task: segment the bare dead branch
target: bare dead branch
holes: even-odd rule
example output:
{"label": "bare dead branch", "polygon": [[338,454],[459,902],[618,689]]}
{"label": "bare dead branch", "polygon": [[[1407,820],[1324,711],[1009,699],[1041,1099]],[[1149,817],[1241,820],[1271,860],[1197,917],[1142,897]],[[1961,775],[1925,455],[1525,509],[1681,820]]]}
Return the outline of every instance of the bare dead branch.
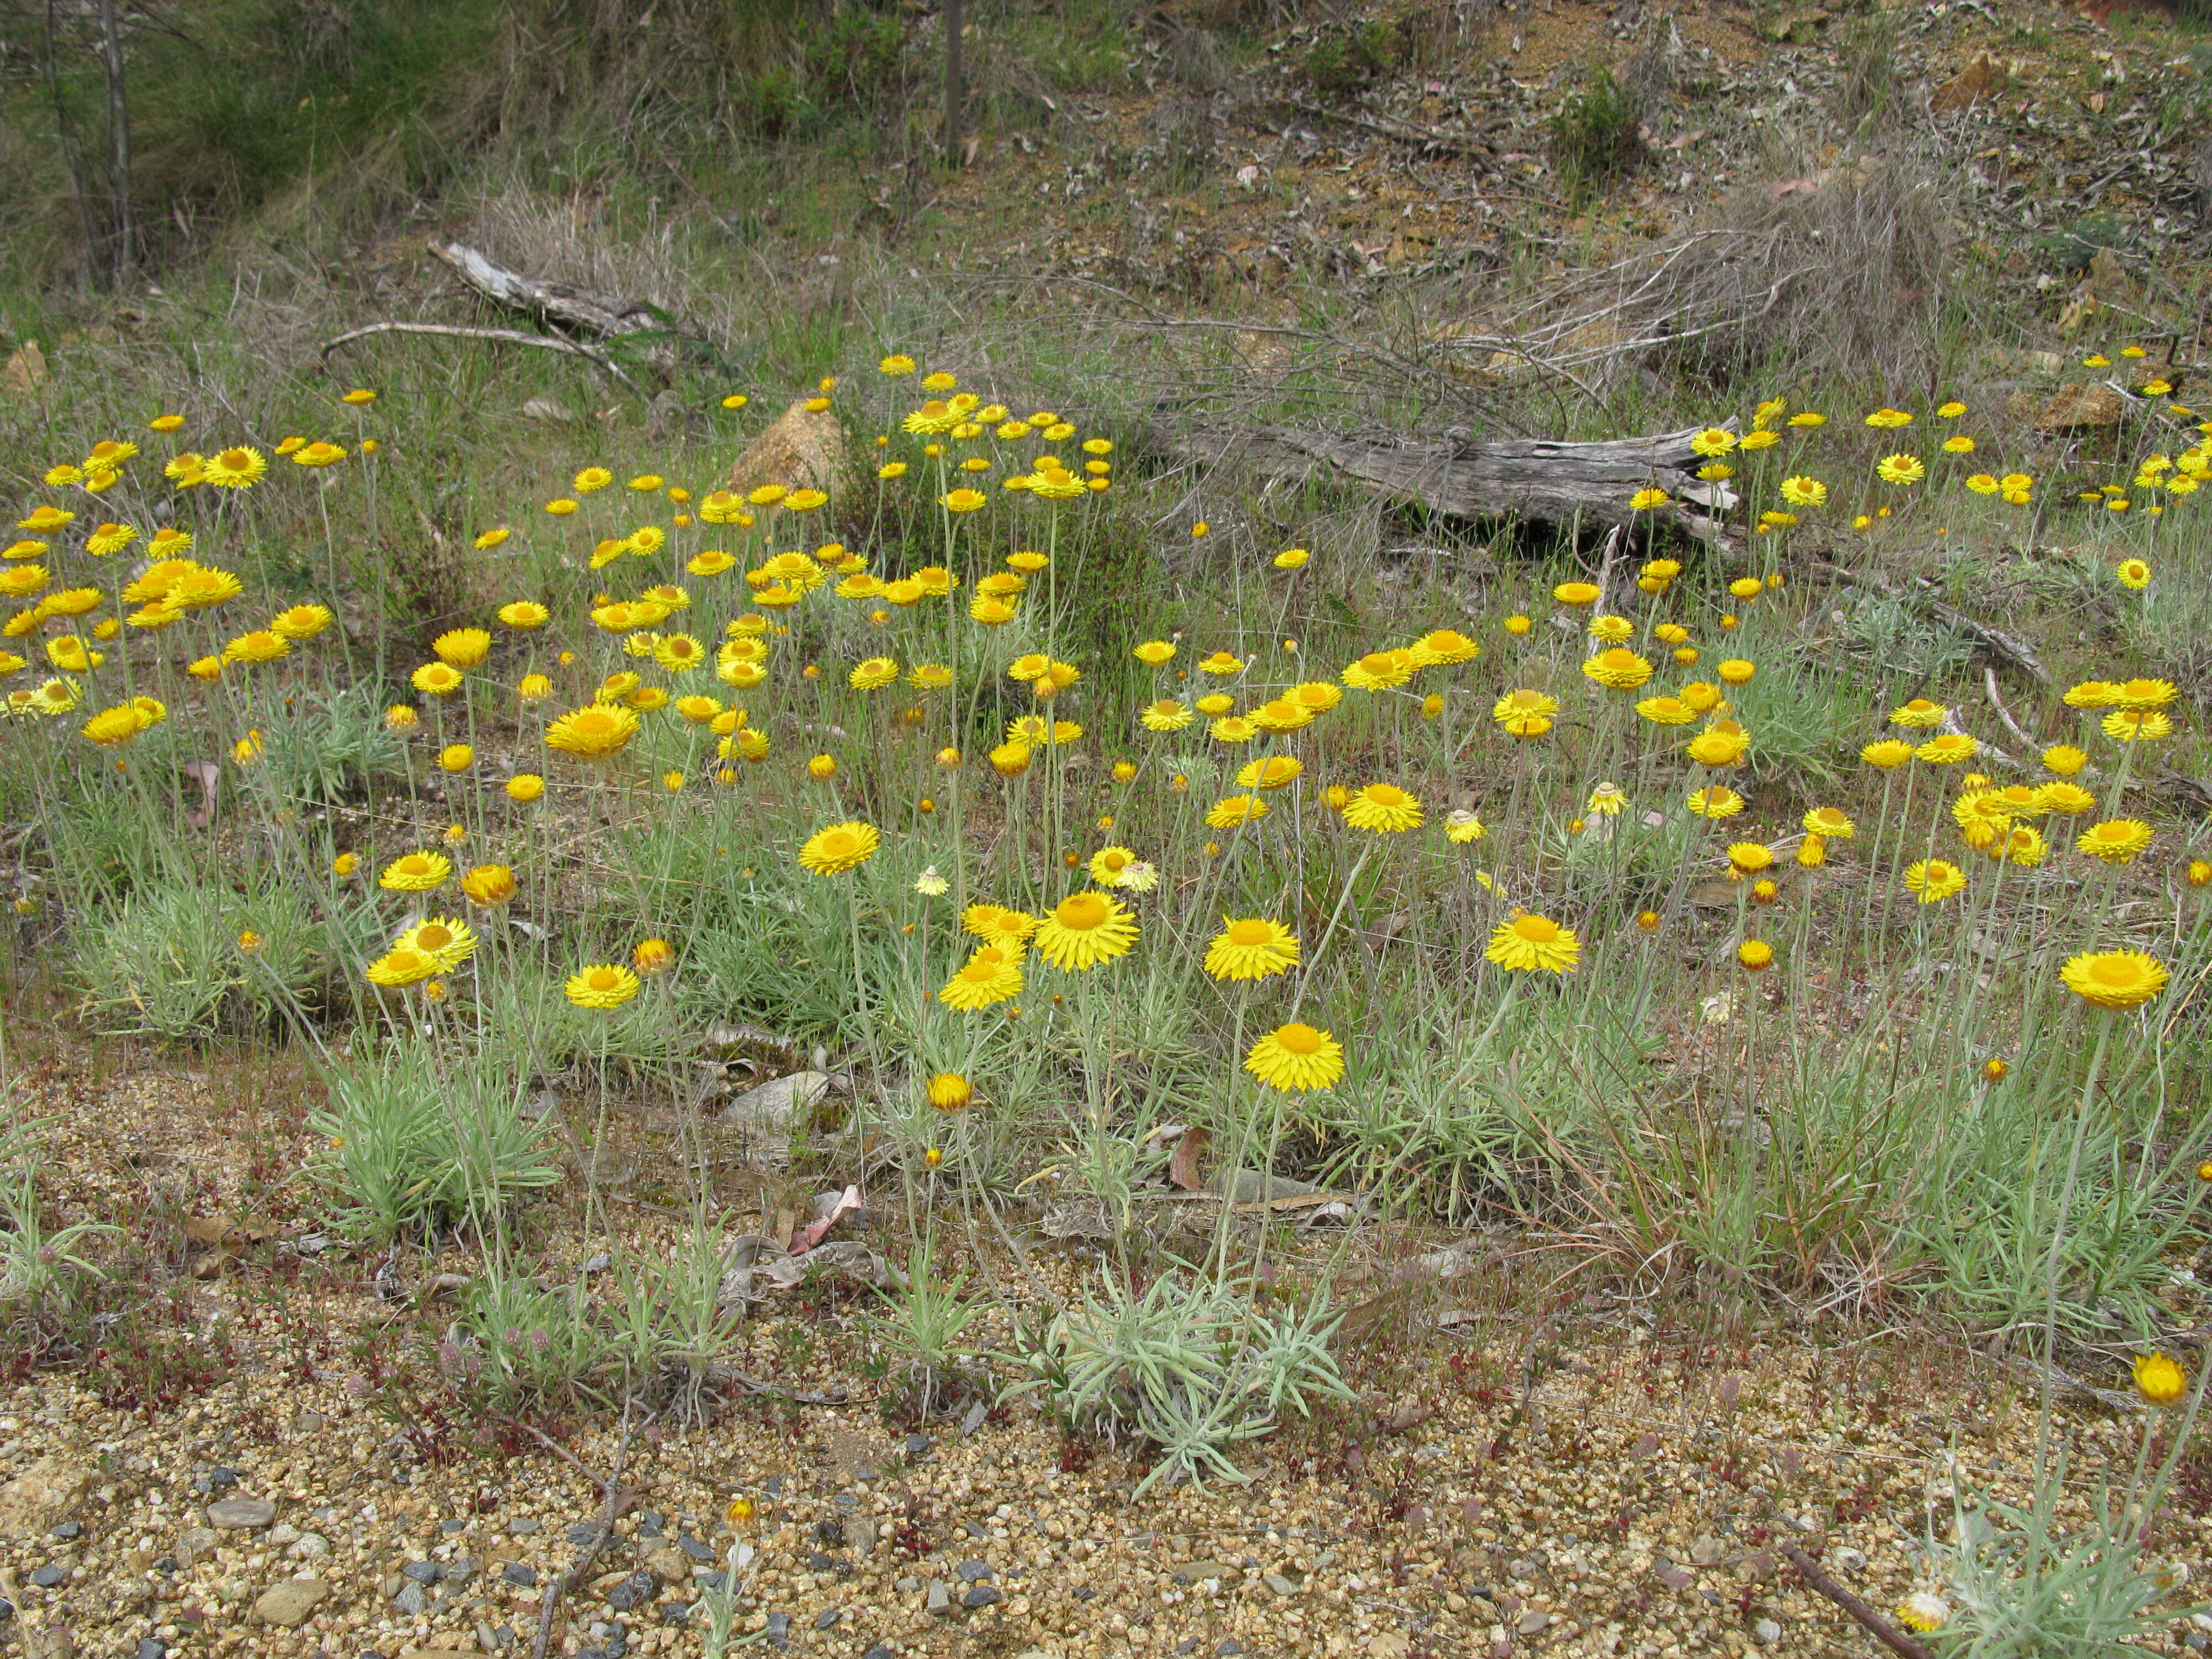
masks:
{"label": "bare dead branch", "polygon": [[1796,1543],[1785,1540],[1779,1544],[1778,1552],[1798,1571],[1809,1586],[1839,1607],[1886,1647],[1903,1659],[1936,1659],[1931,1650],[1894,1626],[1860,1597],[1835,1581]]}
{"label": "bare dead branch", "polygon": [[533,1645],[533,1659],[545,1659],[556,1612],[561,1601],[589,1577],[591,1570],[612,1534],[623,1472],[631,1435],[633,1402],[626,1397],[617,1453],[609,1475],[603,1480],[586,1468],[583,1471],[603,1489],[605,1495],[600,1522],[592,1542],[574,1565],[548,1588],[541,1604],[538,1626]]}
{"label": "bare dead branch", "polygon": [[2020,637],[1976,619],[1928,593],[1901,589],[1873,573],[1852,570],[1823,560],[1814,560],[1807,565],[1813,573],[1853,586],[1869,587],[1969,635],[2000,659],[2046,688],[2054,684],[2053,678],[2029,645]]}
{"label": "bare dead branch", "polygon": [[325,361],[336,349],[369,336],[392,333],[479,339],[549,349],[587,359],[636,395],[643,396],[634,381],[601,350],[585,343],[554,336],[532,334],[513,330],[410,322],[382,322],[352,330],[329,341],[320,348],[320,355]]}

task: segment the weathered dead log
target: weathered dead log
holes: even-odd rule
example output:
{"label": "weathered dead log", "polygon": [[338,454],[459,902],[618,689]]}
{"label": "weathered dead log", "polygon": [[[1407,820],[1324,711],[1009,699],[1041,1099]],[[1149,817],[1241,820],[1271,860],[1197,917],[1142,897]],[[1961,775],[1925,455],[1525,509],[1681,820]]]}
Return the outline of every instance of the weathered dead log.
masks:
{"label": "weathered dead log", "polygon": [[1551,522],[1620,523],[1632,516],[1629,499],[1644,488],[1662,489],[1672,500],[1656,512],[1695,534],[1711,538],[1723,533],[1705,509],[1734,506],[1735,498],[1721,485],[1699,481],[1687,470],[1698,459],[1689,442],[1698,428],[1646,437],[1601,441],[1415,440],[1386,431],[1335,434],[1285,427],[1243,428],[1209,422],[1173,440],[1170,447],[1186,459],[1209,465],[1236,464],[1279,475],[1306,474],[1324,465],[1440,513],[1468,519],[1517,518]]}
{"label": "weathered dead log", "polygon": [[550,326],[599,339],[674,328],[673,319],[649,303],[599,293],[571,284],[534,278],[498,264],[480,251],[465,244],[433,242],[428,251],[455,271],[464,283],[500,306],[526,313]]}

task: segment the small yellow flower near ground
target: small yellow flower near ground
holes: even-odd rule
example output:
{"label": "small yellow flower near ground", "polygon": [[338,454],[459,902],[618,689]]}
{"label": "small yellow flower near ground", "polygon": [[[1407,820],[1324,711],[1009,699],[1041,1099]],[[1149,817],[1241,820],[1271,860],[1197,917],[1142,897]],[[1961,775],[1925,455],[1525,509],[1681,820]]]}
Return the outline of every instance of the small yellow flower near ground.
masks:
{"label": "small yellow flower near ground", "polygon": [[2161,1352],[2154,1351],[2148,1354],[2137,1356],[2133,1362],[2133,1376],[2137,1390],[2148,1405],[2158,1407],[2168,1407],[2180,1399],[2187,1389],[2187,1376],[2179,1364]]}
{"label": "small yellow flower near ground", "polygon": [[1941,1598],[1927,1592],[1915,1592],[1899,1602],[1895,1610],[1899,1620],[1910,1630],[1918,1633],[1929,1633],[1945,1627],[1951,1616],[1951,1609]]}

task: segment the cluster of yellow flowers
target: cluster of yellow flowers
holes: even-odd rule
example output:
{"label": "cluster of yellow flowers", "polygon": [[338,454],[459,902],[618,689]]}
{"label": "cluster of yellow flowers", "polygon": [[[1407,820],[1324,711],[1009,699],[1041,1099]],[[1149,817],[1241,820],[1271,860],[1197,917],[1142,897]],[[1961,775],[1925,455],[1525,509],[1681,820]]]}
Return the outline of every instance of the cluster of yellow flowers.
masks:
{"label": "cluster of yellow flowers", "polygon": [[[1829,506],[1832,489],[1826,481],[1798,470],[1813,456],[1813,433],[1828,425],[1826,416],[1808,410],[1789,414],[1784,398],[1760,403],[1741,435],[1732,425],[1709,427],[1692,435],[1688,446],[1701,463],[1694,475],[1700,487],[1682,493],[1691,509],[1703,515],[1729,501],[1722,487],[1735,480],[1754,496],[1752,527],[1759,534],[1781,533],[1800,524],[1800,514]],[[1933,478],[1954,479],[1971,492],[2021,507],[2033,504],[2036,479],[2028,472],[1961,471],[1980,444],[1954,424],[1970,413],[1966,403],[1953,398],[1936,404],[1929,416],[1945,434],[1936,441],[1936,471],[1920,453],[1901,449],[1880,455],[1871,465],[1873,481],[1893,492],[1907,491]],[[2197,410],[2169,401],[2162,412],[2179,430],[2193,430],[2199,438],[2174,454],[2149,453],[2134,468],[2131,487],[2112,483],[2078,492],[2080,501],[2122,514],[2138,507],[2154,520],[2212,478],[2212,421],[2199,420]],[[1863,427],[1885,435],[1913,428],[1918,418],[1911,411],[1884,406],[1863,416]],[[1637,514],[1672,507],[1676,494],[1654,483],[1632,492],[1626,504]],[[1852,528],[1864,532],[1893,517],[1897,498],[1864,503],[1851,519]],[[2138,590],[2149,583],[2148,566],[2138,558],[2124,562],[2117,573],[2124,585]],[[1789,453],[1771,464],[1762,460],[1747,478],[1739,479],[1738,462],[1788,441]],[[2172,391],[2165,381],[2150,380],[2141,388],[2141,396],[2154,399]],[[1784,505],[1761,507],[1757,501],[1771,486]],[[2094,353],[2084,366],[2109,368],[2111,360]],[[2143,348],[2130,346],[2121,356],[2142,357]]]}
{"label": "cluster of yellow flowers", "polygon": [[[404,738],[428,726],[434,765],[464,790],[478,786],[482,720],[516,720],[514,761],[499,787],[520,808],[566,787],[604,788],[613,761],[653,732],[690,758],[658,774],[665,793],[684,792],[698,759],[725,791],[772,753],[771,727],[873,721],[870,700],[902,686],[914,700],[882,715],[896,732],[941,727],[933,771],[954,781],[951,854],[960,854],[963,715],[995,676],[1030,699],[984,757],[1014,792],[1043,754],[1053,766],[1047,814],[1056,840],[1072,754],[1084,742],[1085,667],[1059,654],[1060,508],[1111,489],[1114,446],[1050,410],[1018,414],[936,373],[896,423],[904,448],[875,465],[876,514],[893,507],[936,526],[944,556],[898,575],[876,572],[865,554],[800,527],[862,522],[830,478],[692,491],[656,472],[581,466],[545,513],[590,526],[569,561],[592,573],[643,560],[639,580],[583,607],[584,651],[544,646],[556,606],[528,596],[498,604],[489,625],[447,628],[405,678],[423,705],[394,705],[386,724]],[[1518,798],[1553,786],[1542,756],[1574,747],[1580,772],[1566,842],[1620,843],[1682,824],[1693,864],[1713,856],[1698,836],[1747,810],[1730,777],[1753,759],[1755,738],[1735,705],[1759,672],[1747,645],[1674,684],[1662,672],[1700,669],[1708,648],[1667,611],[1684,564],[1655,552],[1632,575],[1559,582],[1545,635],[1524,611],[1501,617],[1504,684],[1480,692],[1468,680],[1484,645],[1454,626],[1364,652],[1330,677],[1305,672],[1296,640],[1188,653],[1180,635],[1137,643],[1133,658],[1154,680],[1136,739],[1162,744],[1200,723],[1235,781],[1198,813],[1223,838],[1305,838],[1308,800],[1341,825],[1353,869],[1427,825],[1450,848],[1528,839]],[[2077,684],[2064,698],[2120,756],[2107,778],[2108,818],[2076,778],[2090,752],[2069,744],[2045,750],[2045,780],[2000,785],[1966,769],[1982,746],[1930,698],[1909,700],[1861,752],[1883,790],[1867,868],[1926,908],[1966,892],[1973,854],[2004,869],[2039,869],[2062,845],[2111,870],[2142,858],[2155,841],[2148,823],[2121,814],[2134,747],[2172,734],[2172,684],[2143,679]],[[28,602],[0,632],[40,642],[56,678],[6,699],[9,714],[66,714],[125,627],[194,634],[246,591],[237,574],[194,559],[192,535],[164,522],[109,617],[103,587],[57,586],[55,548],[104,559],[140,545],[137,530],[46,503],[19,521],[23,536],[0,553],[0,593]],[[966,902],[961,926],[976,941],[935,1000],[964,1015],[1013,1009],[1033,961],[1062,975],[1088,975],[1137,948],[1152,895],[1175,891],[1175,864],[1110,838],[1087,854],[1060,854],[1088,884],[1035,910]],[[1825,416],[1776,401],[1692,436],[1705,510],[1723,512],[1729,483],[1752,493],[1751,528],[1776,532],[1832,504],[1832,486],[1804,467]],[[1373,731],[1406,714],[1432,723],[1454,767],[1487,730],[1516,792],[1502,838],[1466,803],[1438,814],[1397,779],[1323,776],[1327,758],[1389,754]],[[1723,873],[1741,889],[1735,959],[1755,974],[1778,956],[1747,919],[1779,899],[1785,863],[1813,872],[1858,828],[1838,806],[1806,811],[1794,851],[1746,837],[1726,846]],[[376,987],[435,997],[481,948],[468,921],[416,908],[362,973]],[[301,600],[227,638],[210,629],[176,665],[211,689],[236,671],[278,663],[337,622],[330,605]],[[1506,901],[1499,875],[1467,873],[1494,903],[1483,957],[1509,975],[1573,974],[1584,948],[1578,929]],[[1292,1017],[1251,1047],[1244,1066],[1273,1088],[1327,1090],[1345,1074],[1344,1045]],[[1204,972],[1220,981],[1259,981],[1301,967],[1300,940],[1280,920],[1232,916],[1205,950]],[[2156,995],[2166,969],[2140,952],[2089,950],[2065,964],[2063,981],[2087,1002],[2118,1009]],[[676,963],[672,946],[650,939],[623,962],[583,967],[565,985],[578,1006],[617,1009]],[[246,445],[173,453],[162,471],[174,488],[251,492],[268,477],[269,457]],[[854,878],[884,844],[876,823],[844,817],[805,837],[796,862],[820,878]],[[1783,577],[1771,568],[1728,578],[1713,618],[1720,635],[1753,639]],[[89,743],[118,750],[170,716],[167,703],[136,690],[83,724]],[[120,486],[138,447],[106,440],[45,477],[94,499]],[[1042,512],[981,574],[983,483],[995,477],[1010,499]],[[422,849],[386,862],[377,884],[420,908],[455,874],[445,854]],[[2185,497],[2212,465],[2203,443],[2142,462],[2135,486]],[[489,911],[515,901],[522,884],[508,864],[481,864],[458,878],[467,906]],[[1900,447],[1873,462],[1874,479],[1898,491],[1929,481],[1929,463]],[[274,451],[313,471],[350,459],[337,442],[286,438]],[[2029,475],[1961,474],[1967,490],[2028,503]],[[228,708],[240,765],[264,752],[244,690]],[[1289,594],[1315,566],[1310,549],[1289,547],[1270,560]],[[1963,468],[1977,441],[1947,424],[1937,465]],[[835,755],[805,759],[801,787],[838,787]],[[827,680],[817,654],[884,631]],[[1903,433],[1921,417],[1887,407],[1863,417],[1873,432]],[[1922,774],[1941,775],[1923,832],[1912,820]],[[1181,795],[1189,758],[1161,753],[1156,769]],[[1552,672],[1570,640],[1583,702]],[[1633,513],[1657,512],[1673,498],[1654,485],[1631,496]],[[993,651],[988,631],[1018,624],[1027,648]],[[476,535],[480,550],[501,549],[517,532],[502,523]],[[834,409],[834,380],[802,400],[816,414]],[[736,574],[733,604],[712,620],[720,579]],[[2147,562],[2118,566],[2128,587],[2148,584]],[[896,355],[878,365],[894,380],[921,371]],[[25,671],[29,659],[0,651],[0,676]],[[1955,424],[1966,408],[1944,402],[1928,418]],[[552,719],[510,714],[559,696]],[[1939,856],[1946,820],[1964,852]],[[362,430],[351,452],[373,459],[377,442]],[[1891,812],[1899,774],[1907,779],[1903,817]],[[1113,763],[1117,784],[1139,775],[1127,757]],[[933,866],[917,891],[945,891]],[[345,396],[360,419],[374,393]]]}

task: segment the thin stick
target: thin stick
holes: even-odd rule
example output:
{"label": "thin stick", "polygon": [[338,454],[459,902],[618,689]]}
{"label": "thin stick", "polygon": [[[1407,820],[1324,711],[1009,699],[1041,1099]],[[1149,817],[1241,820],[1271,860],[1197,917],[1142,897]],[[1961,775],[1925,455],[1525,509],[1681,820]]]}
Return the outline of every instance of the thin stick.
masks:
{"label": "thin stick", "polygon": [[642,395],[635,382],[603,351],[581,343],[554,337],[502,329],[406,322],[382,322],[349,331],[323,344],[319,355],[325,359],[338,347],[370,336],[388,333],[414,334],[486,340],[545,349],[586,358],[636,395]]}
{"label": "thin stick", "polygon": [[2032,751],[2040,747],[2033,738],[2019,726],[2001,697],[1994,665],[1985,663],[1984,666],[1984,684],[1990,702],[2001,721],[2020,743]]}
{"label": "thin stick", "polygon": [[1838,1583],[1794,1542],[1784,1541],[1778,1545],[1778,1552],[1799,1571],[1809,1586],[1845,1611],[1882,1644],[1904,1659],[1936,1659],[1930,1650],[1893,1626],[1863,1600]]}
{"label": "thin stick", "polygon": [[[543,1600],[533,1648],[533,1659],[545,1659],[554,1618],[560,1601],[586,1579],[612,1533],[620,1482],[631,1434],[632,1401],[626,1397],[617,1449],[609,1477],[602,1480],[586,1468],[583,1471],[601,1486],[605,1494],[601,1520],[592,1543],[574,1566],[554,1581]],[[538,1437],[556,1450],[562,1449],[542,1434]]]}

